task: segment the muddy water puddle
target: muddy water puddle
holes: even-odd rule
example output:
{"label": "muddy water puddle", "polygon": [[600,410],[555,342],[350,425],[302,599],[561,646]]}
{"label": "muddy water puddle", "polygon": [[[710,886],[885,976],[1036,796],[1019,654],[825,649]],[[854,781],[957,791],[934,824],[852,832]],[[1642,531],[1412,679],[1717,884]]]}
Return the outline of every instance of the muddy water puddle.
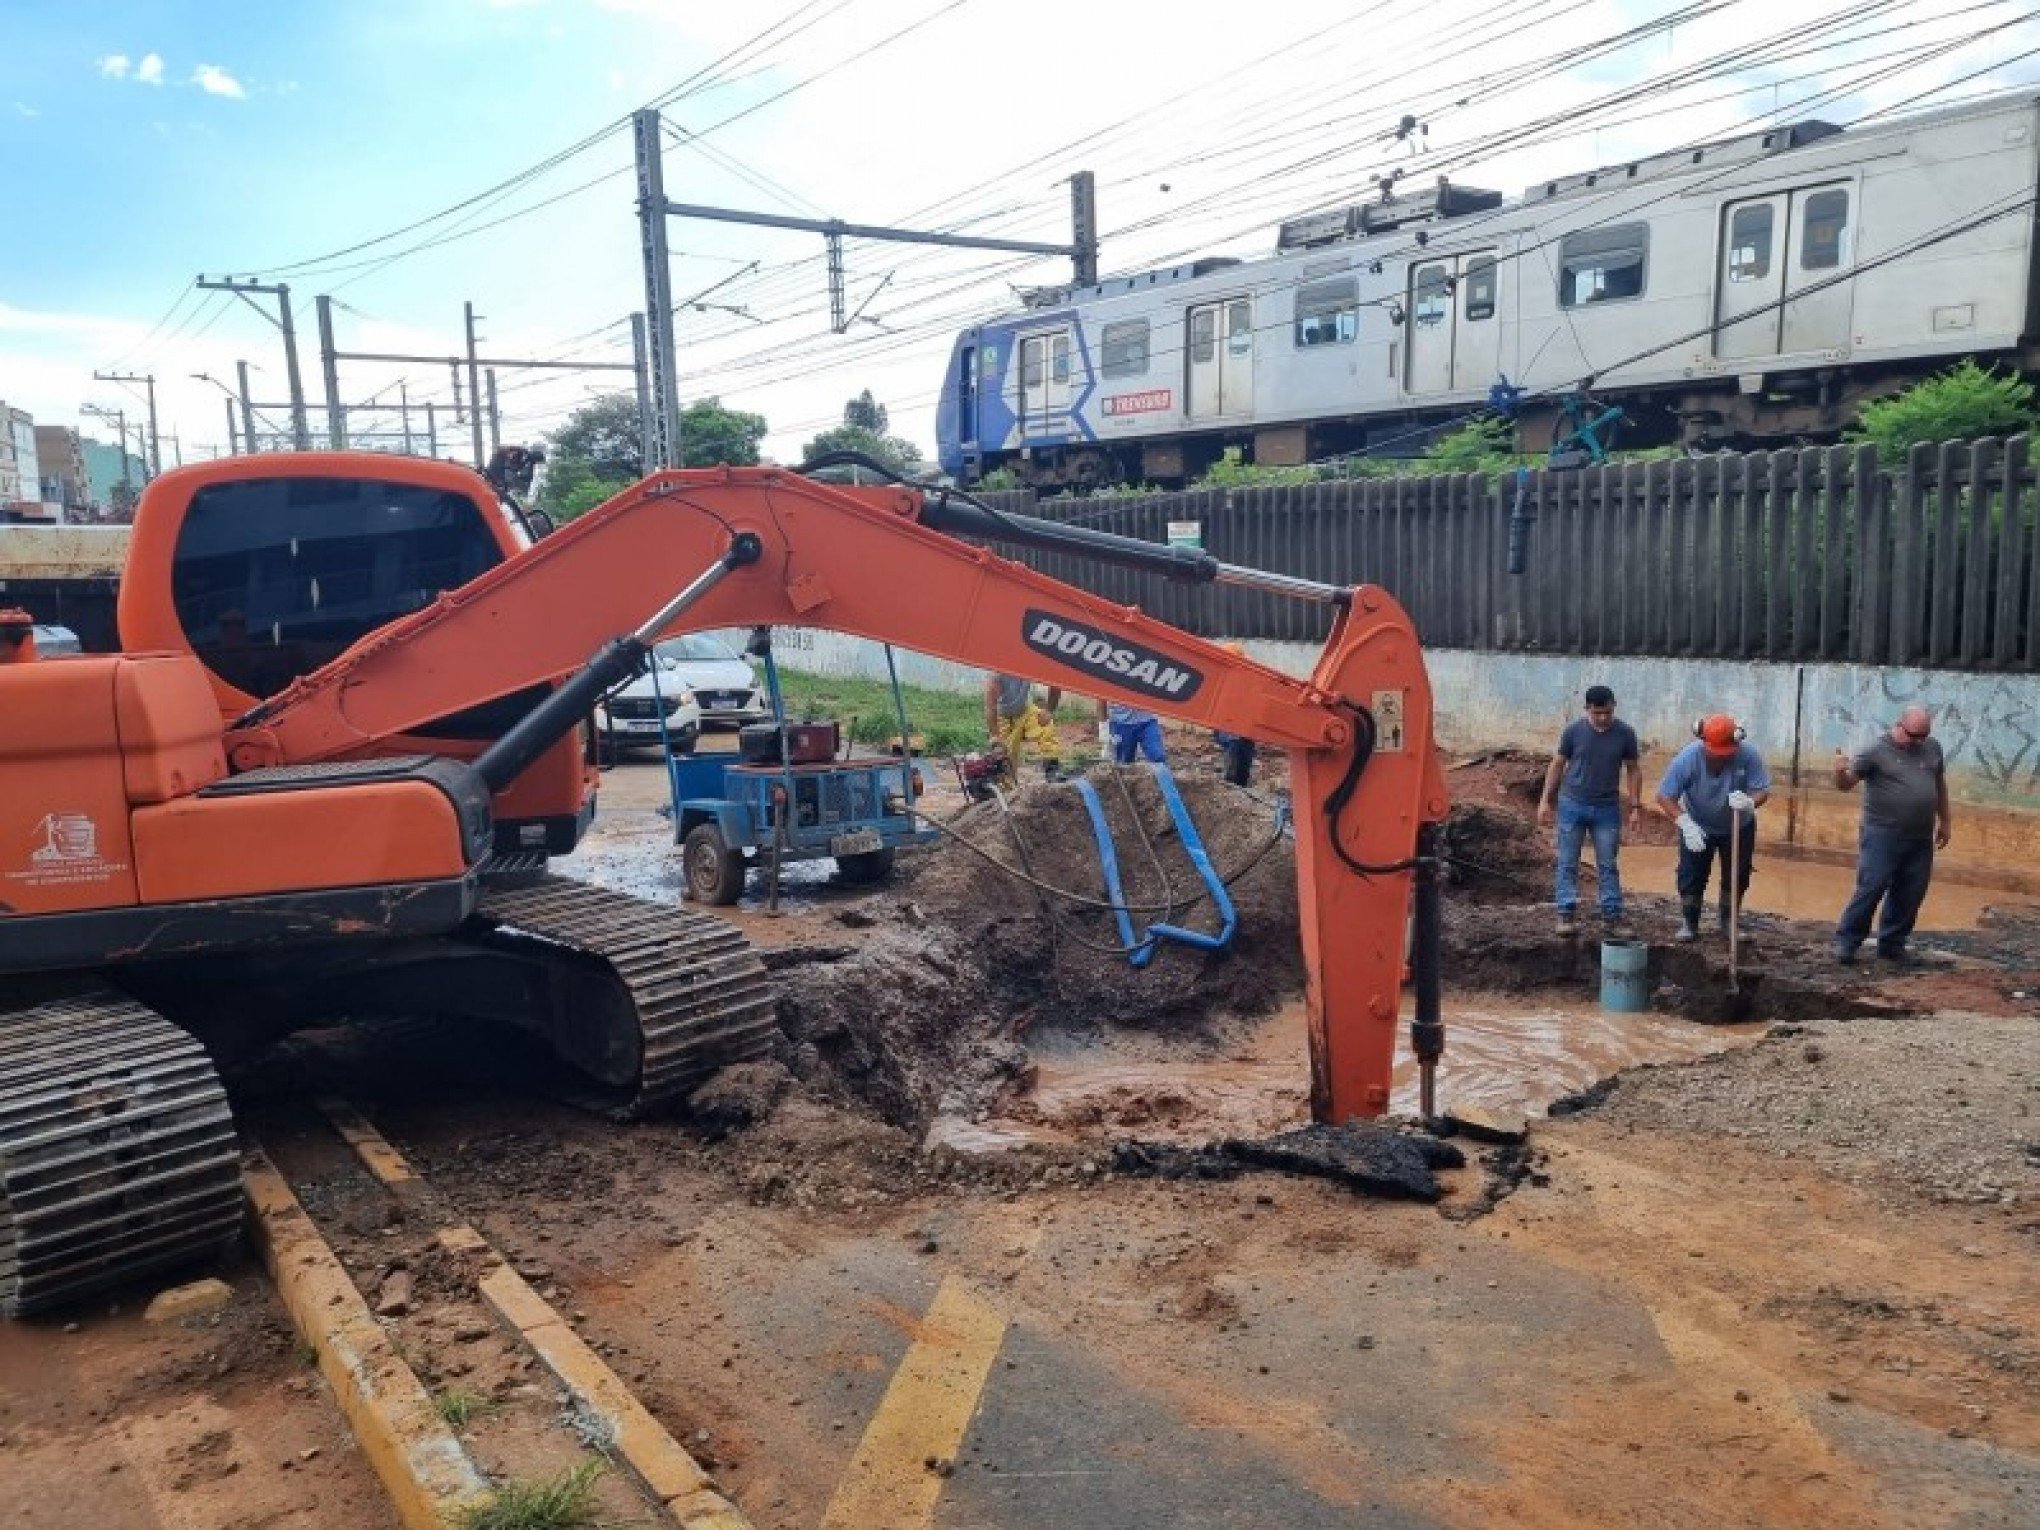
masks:
{"label": "muddy water puddle", "polygon": [[[1854,866],[1796,859],[1759,847],[1747,905],[1752,912],[1825,922],[1836,919],[1854,891]],[[1960,931],[1976,928],[1986,907],[2035,906],[2036,900],[2023,894],[1942,879],[1934,880],[1920,915],[1919,928],[1924,931]],[[1620,861],[1625,889],[1672,894],[1678,857],[1676,846],[1636,845],[1622,848]]]}
{"label": "muddy water puddle", "polygon": [[[1301,1002],[1284,1009],[1239,1043],[1220,1052],[1187,1057],[1160,1037],[1089,1047],[1037,1047],[1035,1088],[1001,1112],[980,1121],[940,1118],[930,1128],[928,1144],[984,1153],[1027,1144],[1066,1144],[1123,1137],[1190,1144],[1228,1137],[1261,1136],[1304,1124],[1309,1120],[1307,1041]],[[1447,1054],[1440,1068],[1439,1102],[1540,1115],[1551,1102],[1628,1067],[1691,1060],[1752,1042],[1766,1030],[1762,1024],[1710,1026],[1652,1015],[1609,1015],[1587,1006],[1529,1005],[1501,996],[1473,994],[1453,1000],[1447,1015]],[[1405,1041],[1398,1049],[1392,1109],[1403,1114],[1417,1110],[1417,1068]]]}

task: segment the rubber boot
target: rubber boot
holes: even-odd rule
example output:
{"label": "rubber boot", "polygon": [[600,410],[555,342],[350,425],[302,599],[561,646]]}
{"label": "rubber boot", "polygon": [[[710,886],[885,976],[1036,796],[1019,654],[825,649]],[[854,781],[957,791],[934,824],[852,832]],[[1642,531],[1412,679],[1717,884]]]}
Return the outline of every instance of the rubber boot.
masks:
{"label": "rubber boot", "polygon": [[1701,915],[1701,904],[1697,901],[1682,901],[1682,924],[1674,939],[1681,942],[1690,942],[1697,939],[1699,923]]}

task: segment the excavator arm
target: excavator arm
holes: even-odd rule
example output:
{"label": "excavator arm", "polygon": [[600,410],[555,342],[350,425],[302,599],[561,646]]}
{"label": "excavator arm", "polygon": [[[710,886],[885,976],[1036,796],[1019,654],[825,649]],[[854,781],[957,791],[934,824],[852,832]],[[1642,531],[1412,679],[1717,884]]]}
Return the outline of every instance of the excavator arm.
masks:
{"label": "excavator arm", "polygon": [[[1448,804],[1432,740],[1432,699],[1416,634],[1396,601],[1376,588],[1340,589],[1222,566],[1209,557],[1055,525],[917,488],[844,489],[776,468],[660,473],[412,615],[390,624],[240,718],[225,740],[235,770],[351,758],[453,712],[545,682],[567,684],[477,764],[495,787],[637,660],[656,637],[703,628],[791,625],[830,629],[1053,684],[1281,747],[1291,760],[1315,1117],[1335,1123],[1388,1108],[1411,889],[1436,870],[1429,839]],[[1336,605],[1332,634],[1309,680],[1298,680],[996,554],[973,539],[1053,546],[1178,577],[1259,584]],[[1418,942],[1420,1061],[1436,1061],[1435,902]]]}

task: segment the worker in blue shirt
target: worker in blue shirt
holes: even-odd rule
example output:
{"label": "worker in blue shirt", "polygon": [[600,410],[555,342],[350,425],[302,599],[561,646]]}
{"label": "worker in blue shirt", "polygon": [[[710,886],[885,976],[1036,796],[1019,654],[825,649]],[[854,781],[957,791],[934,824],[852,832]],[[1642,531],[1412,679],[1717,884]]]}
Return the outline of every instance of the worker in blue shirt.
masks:
{"label": "worker in blue shirt", "polygon": [[[1676,878],[1683,919],[1677,940],[1695,940],[1713,864],[1718,857],[1723,862],[1718,894],[1720,927],[1727,931],[1733,906],[1739,910],[1751,877],[1756,834],[1755,813],[1769,798],[1772,783],[1760,753],[1745,741],[1745,732],[1729,714],[1712,714],[1694,725],[1695,738],[1674,757],[1657,792],[1656,808],[1678,828],[1681,844]],[[1729,868],[1730,837],[1738,828],[1740,871],[1731,895]]]}

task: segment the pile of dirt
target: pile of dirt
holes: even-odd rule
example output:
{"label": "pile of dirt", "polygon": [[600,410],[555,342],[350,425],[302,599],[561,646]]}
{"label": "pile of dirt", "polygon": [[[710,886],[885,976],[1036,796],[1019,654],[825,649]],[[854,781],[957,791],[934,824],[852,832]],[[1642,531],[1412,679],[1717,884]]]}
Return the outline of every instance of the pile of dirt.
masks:
{"label": "pile of dirt", "polygon": [[1454,898],[1464,901],[1521,903],[1548,896],[1556,856],[1550,836],[1538,832],[1532,820],[1516,809],[1477,802],[1454,802],[1443,833],[1447,883]]}
{"label": "pile of dirt", "polygon": [[[994,802],[971,807],[952,820],[943,839],[902,876],[898,897],[875,913],[869,904],[842,916],[848,939],[776,954],[785,1065],[807,1086],[855,1099],[893,1124],[919,1131],[939,1112],[965,1113],[1026,1078],[1030,1063],[1021,1039],[1036,1029],[1118,1026],[1207,1031],[1230,1018],[1270,1012],[1303,989],[1293,850],[1267,801],[1214,780],[1181,781],[1183,800],[1236,909],[1237,928],[1227,949],[1211,952],[1164,940],[1146,966],[1131,965],[1111,910],[1098,846],[1077,789],[1064,783],[1028,786],[1004,808]],[[1219,922],[1150,772],[1101,768],[1091,773],[1117,849],[1124,894],[1139,932],[1158,920],[1208,932]]]}
{"label": "pile of dirt", "polygon": [[[908,893],[943,928],[962,936],[1002,993],[1043,1020],[1163,1028],[1215,1016],[1265,1013],[1302,990],[1294,848],[1278,829],[1275,810],[1265,799],[1212,780],[1191,778],[1178,785],[1212,866],[1227,884],[1239,920],[1232,942],[1218,953],[1164,940],[1146,967],[1131,966],[1118,925],[1104,904],[1108,895],[1099,848],[1081,797],[1069,784],[1030,786],[1012,801],[1010,812],[994,803],[976,805],[953,820],[943,844],[917,868]],[[1181,843],[1153,775],[1144,770],[1100,768],[1089,773],[1113,839],[1123,892],[1137,933],[1154,921],[1214,932],[1219,919]]]}

